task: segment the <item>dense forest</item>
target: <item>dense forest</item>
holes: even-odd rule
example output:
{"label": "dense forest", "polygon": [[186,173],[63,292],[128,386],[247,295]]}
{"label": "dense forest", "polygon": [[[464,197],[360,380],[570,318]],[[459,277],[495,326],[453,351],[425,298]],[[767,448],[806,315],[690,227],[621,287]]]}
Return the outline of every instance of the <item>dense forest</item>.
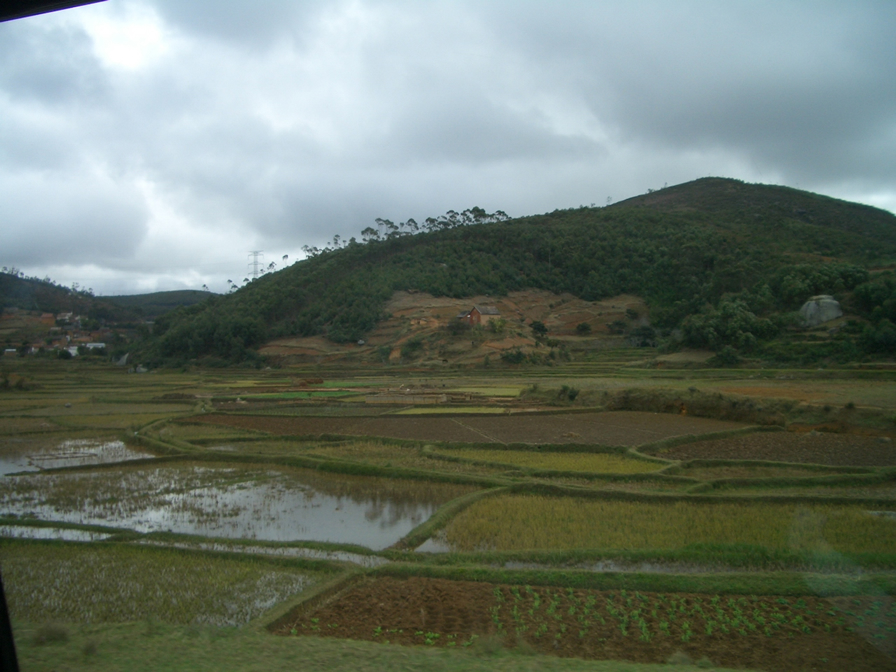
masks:
{"label": "dense forest", "polygon": [[651,308],[652,326],[662,334],[675,333],[684,344],[738,352],[760,351],[793,321],[793,312],[810,296],[821,293],[850,296],[865,320],[841,346],[843,357],[863,352],[891,352],[896,346],[896,282],[890,268],[896,260],[896,216],[884,211],[783,187],[752,185],[729,179],[706,178],[600,208],[584,207],[513,219],[500,212],[489,214],[478,208],[426,220],[424,225],[377,220],[379,231],[370,227],[362,230],[363,241],[338,239],[324,250],[308,248],[309,257],[281,271],[265,275],[226,296],[215,296],[200,305],[177,309],[159,318],[143,356],[153,363],[174,363],[209,356],[235,362],[255,358],[253,350],[272,337],[322,335],[338,343],[363,338],[383,317],[384,305],[394,291],[413,289],[441,296],[501,295],[532,287],[594,300],[626,293],[642,296]]}

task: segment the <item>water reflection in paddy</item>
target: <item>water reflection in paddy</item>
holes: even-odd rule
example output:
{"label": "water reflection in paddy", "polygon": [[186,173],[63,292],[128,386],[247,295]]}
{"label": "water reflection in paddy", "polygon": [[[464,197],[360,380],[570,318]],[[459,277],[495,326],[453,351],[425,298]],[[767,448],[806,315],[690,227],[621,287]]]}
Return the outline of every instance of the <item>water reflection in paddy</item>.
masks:
{"label": "water reflection in paddy", "polygon": [[368,555],[343,551],[329,550],[299,547],[277,547],[256,545],[246,546],[241,544],[212,542],[202,543],[141,541],[141,544],[167,547],[220,552],[238,553],[288,558],[300,558],[332,561],[349,562],[367,568],[377,567],[388,564],[389,560],[376,555]]}
{"label": "water reflection in paddy", "polygon": [[74,529],[9,525],[0,525],[0,536],[13,538],[36,539],[48,539],[70,541],[97,541],[106,539],[111,535],[103,533]]}
{"label": "water reflection in paddy", "polygon": [[0,441],[0,475],[12,473],[73,466],[86,466],[155,457],[150,453],[126,446],[121,440],[109,440],[94,438],[67,439],[63,440],[46,437],[3,437]]}
{"label": "water reflection in paddy", "polygon": [[469,486],[382,479],[323,473],[310,470],[188,464],[162,467],[127,467],[99,472],[10,476],[0,480],[0,508],[9,514],[34,516],[39,519],[130,528],[140,532],[167,531],[205,536],[255,539],[273,541],[320,541],[358,544],[376,550],[387,548],[428,518],[444,503],[473,489]]}

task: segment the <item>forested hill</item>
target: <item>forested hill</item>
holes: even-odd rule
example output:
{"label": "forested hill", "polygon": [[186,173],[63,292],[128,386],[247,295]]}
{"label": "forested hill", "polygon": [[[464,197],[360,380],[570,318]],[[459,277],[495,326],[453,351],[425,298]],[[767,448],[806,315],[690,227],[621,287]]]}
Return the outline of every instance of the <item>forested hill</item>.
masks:
{"label": "forested hill", "polygon": [[46,278],[27,277],[15,268],[4,268],[0,273],[0,309],[15,308],[30,311],[56,313],[69,312],[96,320],[111,322],[131,322],[146,319],[152,319],[166,312],[181,306],[188,306],[205,301],[211,294],[207,291],[189,290],[166,291],[140,295],[94,296],[92,289],[81,288],[76,284],[72,287],[65,287]]}
{"label": "forested hill", "polygon": [[896,296],[890,275],[871,277],[869,270],[896,262],[896,216],[883,211],[783,187],[751,185],[728,179],[708,178],[649,193],[608,207],[559,210],[547,214],[503,220],[476,209],[428,221],[423,233],[412,220],[400,226],[382,220],[384,236],[365,228],[365,241],[338,244],[284,270],[261,277],[229,295],[212,298],[202,305],[176,310],[157,321],[155,336],[145,353],[154,363],[178,362],[210,355],[235,361],[252,356],[251,350],[273,337],[321,334],[338,343],[360,339],[382,318],[383,306],[395,290],[415,289],[439,296],[502,295],[510,291],[533,288],[570,293],[590,301],[625,293],[642,296],[650,307],[655,328],[682,327],[693,345],[748,347],[779,330],[783,313],[794,310],[812,294],[855,291],[869,316],[877,306],[876,323],[888,330],[889,310],[896,312]]}

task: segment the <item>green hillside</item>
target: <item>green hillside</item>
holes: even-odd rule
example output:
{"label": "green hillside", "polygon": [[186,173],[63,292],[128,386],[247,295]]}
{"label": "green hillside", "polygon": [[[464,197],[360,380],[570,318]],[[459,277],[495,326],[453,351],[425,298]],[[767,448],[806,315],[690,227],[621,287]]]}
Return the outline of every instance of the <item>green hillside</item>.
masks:
{"label": "green hillside", "polygon": [[65,312],[88,315],[99,315],[111,319],[132,319],[136,316],[152,318],[179,307],[195,305],[204,301],[211,296],[210,292],[197,290],[180,290],[131,295],[121,295],[96,297],[90,289],[71,288],[60,285],[51,280],[27,277],[15,268],[0,271],[0,308],[18,308],[23,310],[54,313]]}
{"label": "green hillside", "polygon": [[322,335],[337,343],[362,339],[382,318],[385,303],[395,290],[419,290],[438,296],[500,295],[529,288],[568,293],[590,301],[626,293],[641,296],[650,308],[652,324],[662,336],[679,327],[685,344],[746,352],[760,350],[785,331],[792,311],[813,294],[830,293],[850,302],[866,319],[841,346],[840,358],[891,350],[890,338],[896,348],[896,287],[891,273],[875,271],[896,263],[896,217],[884,211],[782,187],[751,185],[728,179],[708,178],[654,192],[604,208],[578,208],[503,221],[484,212],[483,224],[467,224],[455,214],[427,221],[429,231],[415,234],[416,224],[397,226],[385,221],[385,236],[374,238],[366,228],[364,244],[352,239],[281,271],[262,277],[230,295],[211,298],[207,303],[171,312],[156,322],[155,337],[145,353],[153,363],[180,362],[209,355],[234,361],[253,357],[252,350],[274,337]]}
{"label": "green hillside", "polygon": [[[97,304],[97,300],[89,290],[84,291],[59,285],[47,279],[26,277],[15,269],[4,269],[0,274],[0,308],[16,308],[29,311],[54,313],[69,312],[86,314]],[[107,310],[111,307],[104,303]]]}

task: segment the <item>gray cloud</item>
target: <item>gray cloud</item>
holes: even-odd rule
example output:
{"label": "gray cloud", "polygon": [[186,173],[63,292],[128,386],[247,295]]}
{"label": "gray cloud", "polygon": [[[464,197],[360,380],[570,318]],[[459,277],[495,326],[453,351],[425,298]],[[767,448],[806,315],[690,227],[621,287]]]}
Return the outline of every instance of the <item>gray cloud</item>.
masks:
{"label": "gray cloud", "polygon": [[117,184],[88,175],[82,176],[30,173],[4,179],[0,183],[0,221],[5,222],[0,232],[0,249],[16,251],[16,266],[56,264],[78,265],[100,264],[114,267],[124,265],[133,258],[140,240],[145,231],[146,213],[141,195],[127,184]]}
{"label": "gray cloud", "polygon": [[106,91],[106,81],[92,50],[91,40],[84,31],[72,26],[44,25],[35,21],[22,22],[23,26],[0,26],[0,88],[11,99],[19,99],[26,104],[35,103],[46,105],[71,104],[95,104]]}
{"label": "gray cloud", "polygon": [[645,190],[713,174],[786,184],[896,208],[896,90],[896,5],[890,2],[695,2],[426,3],[385,0],[298,3],[123,0],[0,25],[0,247],[5,265],[95,276],[57,278],[114,291],[209,284],[222,290],[225,277],[243,277],[247,249],[266,249],[270,258],[357,233],[377,217],[420,218],[474,205],[521,215],[631,196]]}

